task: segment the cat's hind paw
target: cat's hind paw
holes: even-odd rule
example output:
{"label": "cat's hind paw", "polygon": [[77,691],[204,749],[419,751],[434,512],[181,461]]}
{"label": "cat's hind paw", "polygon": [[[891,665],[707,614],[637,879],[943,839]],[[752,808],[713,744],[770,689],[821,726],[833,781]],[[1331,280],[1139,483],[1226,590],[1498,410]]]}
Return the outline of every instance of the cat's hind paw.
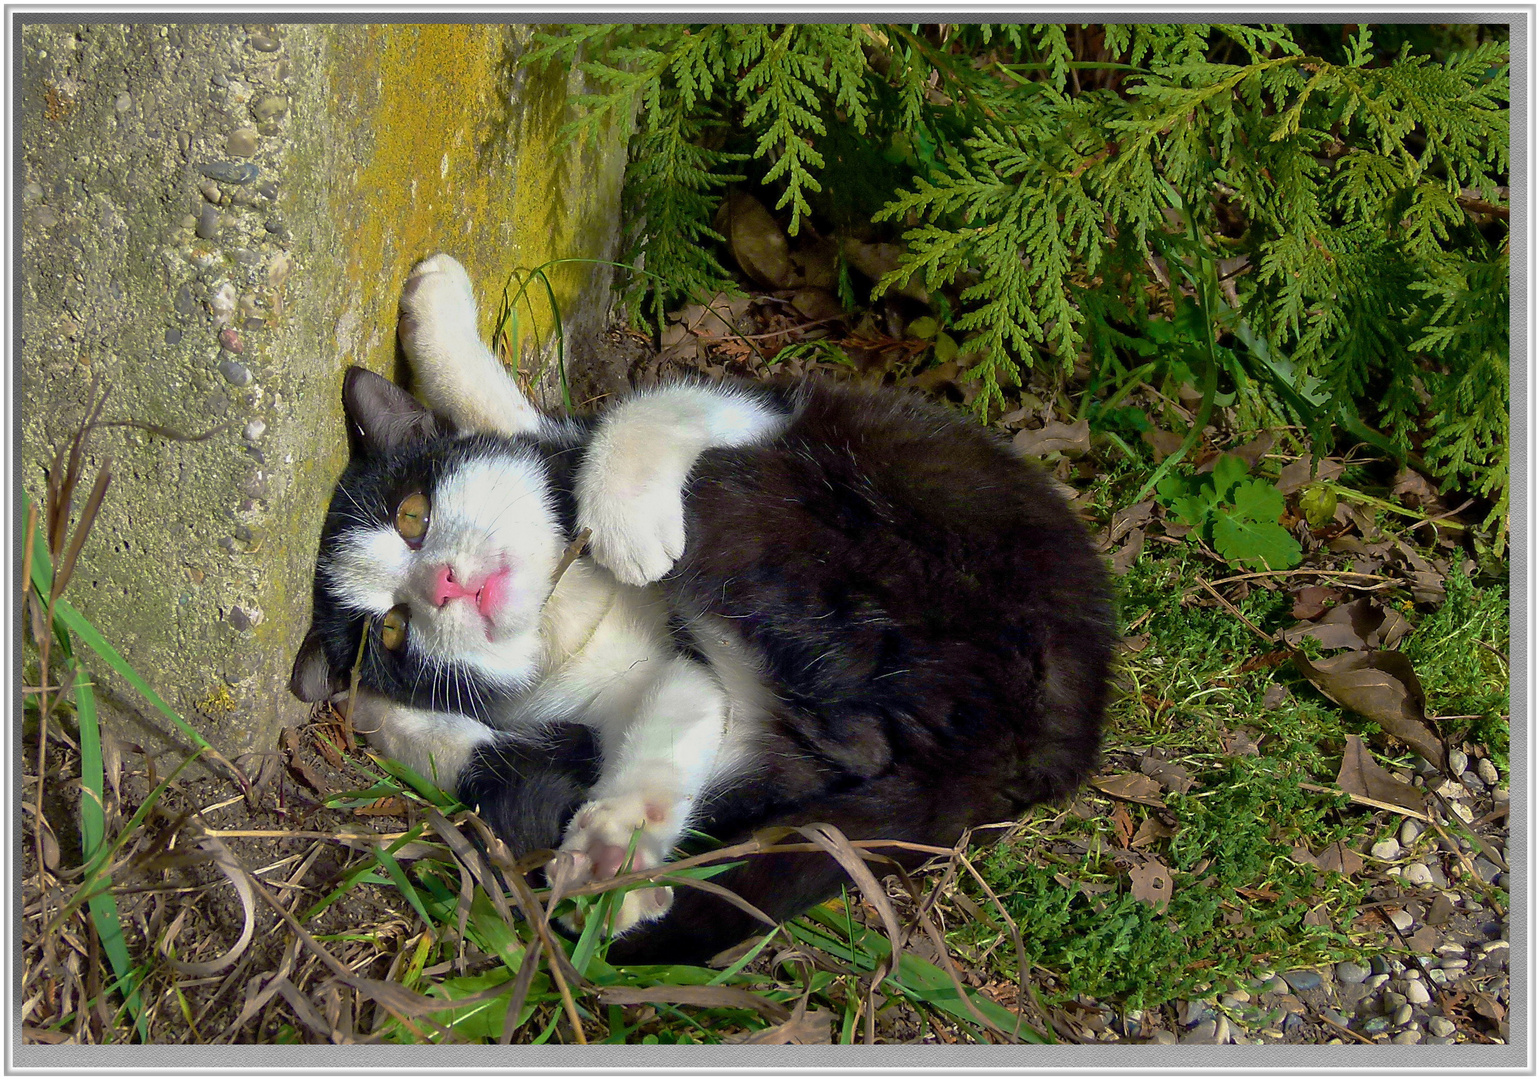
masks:
{"label": "cat's hind paw", "polygon": [[[649,870],[661,864],[667,857],[674,813],[665,801],[632,794],[590,801],[575,813],[560,850],[564,856],[553,872],[553,885],[564,891],[626,871]],[[672,905],[673,889],[661,887],[640,887],[625,894],[613,914],[611,928],[614,933],[624,932],[638,923],[661,916]]]}

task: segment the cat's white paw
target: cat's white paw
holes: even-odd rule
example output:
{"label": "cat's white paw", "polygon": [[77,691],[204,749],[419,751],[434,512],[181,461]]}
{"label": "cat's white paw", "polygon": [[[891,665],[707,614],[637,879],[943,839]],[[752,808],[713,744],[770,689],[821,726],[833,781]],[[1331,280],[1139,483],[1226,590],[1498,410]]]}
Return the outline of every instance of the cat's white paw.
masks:
{"label": "cat's white paw", "polygon": [[[615,876],[623,869],[634,871],[651,869],[664,862],[677,828],[677,812],[670,799],[635,793],[593,800],[580,807],[569,825],[561,850],[572,858],[561,870],[561,884],[564,889]],[[612,930],[619,934],[641,921],[661,916],[672,905],[672,888],[658,886],[637,888],[626,894],[614,914]]]}
{"label": "cat's white paw", "polygon": [[659,580],[667,574],[684,551],[686,538],[681,476],[656,477],[640,486],[596,475],[584,477],[579,489],[577,527],[591,529],[589,551],[592,557],[623,583],[640,586]]}
{"label": "cat's white paw", "polygon": [[437,254],[417,263],[404,285],[400,299],[398,335],[409,360],[417,367],[424,361],[433,362],[467,349],[480,347],[476,329],[477,311],[473,288],[467,272],[459,262],[447,254]]}

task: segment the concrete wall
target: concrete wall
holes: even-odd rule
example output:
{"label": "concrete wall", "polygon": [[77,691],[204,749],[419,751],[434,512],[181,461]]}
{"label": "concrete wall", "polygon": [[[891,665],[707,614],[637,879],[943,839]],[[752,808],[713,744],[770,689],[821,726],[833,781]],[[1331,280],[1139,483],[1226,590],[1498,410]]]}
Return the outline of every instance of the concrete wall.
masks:
{"label": "concrete wall", "polygon": [[[165,698],[227,755],[273,748],[276,728],[306,715],[285,689],[290,662],[309,619],[310,582],[322,510],[347,454],[339,402],[342,371],[352,362],[397,375],[396,295],[411,263],[438,249],[458,256],[479,284],[488,332],[508,275],[558,257],[613,258],[626,131],[581,150],[555,148],[571,75],[534,76],[514,69],[532,28],[496,25],[360,25],[76,24],[27,23],[20,34],[17,152],[20,198],[19,349],[15,366],[22,483],[34,500],[44,493],[43,467],[80,420],[93,373],[112,392],[103,418],[131,419],[195,433],[224,423],[226,430],[205,442],[180,443],[127,427],[101,429],[92,437],[92,466],[110,455],[114,481],[67,595]],[[587,265],[552,272],[572,354],[602,329],[609,273]],[[101,669],[112,721],[128,738],[163,745],[165,724]],[[541,288],[536,311],[523,308],[527,373],[538,367],[554,321]]]}

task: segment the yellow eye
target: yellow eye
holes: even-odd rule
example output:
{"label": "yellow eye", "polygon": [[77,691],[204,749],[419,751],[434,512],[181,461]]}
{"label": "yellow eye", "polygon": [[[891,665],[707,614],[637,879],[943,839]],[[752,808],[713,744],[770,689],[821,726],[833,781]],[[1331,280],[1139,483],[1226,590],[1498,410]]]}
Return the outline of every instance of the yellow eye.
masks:
{"label": "yellow eye", "polygon": [[427,496],[421,492],[414,492],[403,499],[396,510],[395,527],[404,540],[413,548],[420,547],[429,525],[429,501]]}
{"label": "yellow eye", "polygon": [[404,647],[409,617],[408,609],[404,606],[399,606],[388,611],[382,620],[381,633],[381,641],[386,650],[397,651]]}

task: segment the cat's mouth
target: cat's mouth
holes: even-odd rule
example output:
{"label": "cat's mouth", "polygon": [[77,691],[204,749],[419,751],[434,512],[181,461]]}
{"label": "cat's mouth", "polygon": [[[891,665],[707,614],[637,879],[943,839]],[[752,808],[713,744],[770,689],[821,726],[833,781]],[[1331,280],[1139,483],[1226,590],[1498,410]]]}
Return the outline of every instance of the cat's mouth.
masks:
{"label": "cat's mouth", "polygon": [[452,568],[446,564],[440,568],[435,577],[432,598],[435,607],[442,608],[454,600],[467,600],[471,602],[482,619],[484,634],[489,642],[495,639],[499,615],[504,611],[511,592],[510,584],[511,570],[505,566],[482,577],[466,580],[457,578]]}

